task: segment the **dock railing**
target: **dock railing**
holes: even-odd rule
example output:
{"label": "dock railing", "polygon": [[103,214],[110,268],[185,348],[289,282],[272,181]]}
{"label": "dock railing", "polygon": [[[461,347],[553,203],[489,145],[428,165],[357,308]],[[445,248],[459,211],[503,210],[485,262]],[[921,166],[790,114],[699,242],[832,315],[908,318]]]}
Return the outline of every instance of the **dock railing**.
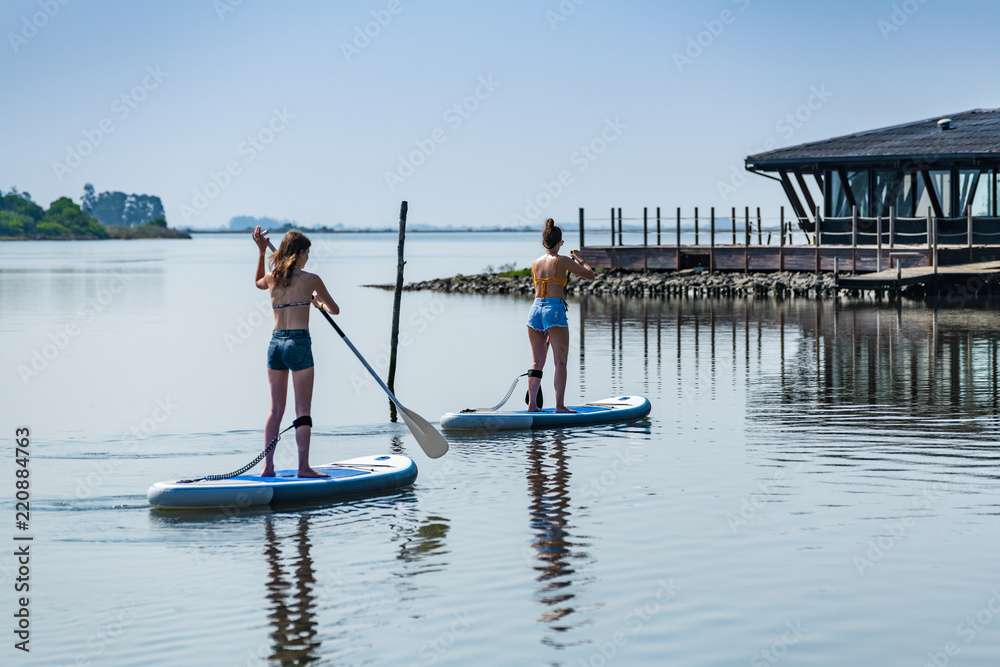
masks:
{"label": "dock railing", "polygon": [[[974,253],[974,247],[1000,247],[1000,216],[972,216],[971,207],[963,217],[939,217],[929,208],[924,217],[900,217],[891,206],[886,216],[859,216],[855,206],[850,217],[824,217],[817,206],[813,218],[786,217],[783,206],[776,217],[763,216],[760,207],[746,207],[730,207],[728,216],[719,216],[714,206],[709,208],[707,217],[697,206],[686,216],[680,206],[668,213],[661,207],[643,208],[641,216],[625,217],[621,207],[610,208],[610,223],[606,231],[610,250],[649,249],[662,259],[664,251],[671,256],[670,266],[681,267],[691,262],[682,262],[682,255],[706,254],[707,268],[714,269],[718,250],[730,257],[724,261],[730,266],[734,261],[733,251],[740,253],[744,270],[768,253],[775,253],[767,264],[784,271],[786,255],[798,257],[794,264],[803,265],[803,250],[813,256],[816,271],[835,261],[829,257],[837,256],[843,268],[846,259],[852,271],[889,268],[901,261],[937,266],[939,246],[948,251],[947,261],[953,263],[961,258],[955,253],[966,251],[969,262],[983,253]],[[585,247],[585,239],[595,240],[594,234],[585,237],[585,210],[579,210],[581,248]],[[641,266],[647,269],[647,253],[643,250]]]}

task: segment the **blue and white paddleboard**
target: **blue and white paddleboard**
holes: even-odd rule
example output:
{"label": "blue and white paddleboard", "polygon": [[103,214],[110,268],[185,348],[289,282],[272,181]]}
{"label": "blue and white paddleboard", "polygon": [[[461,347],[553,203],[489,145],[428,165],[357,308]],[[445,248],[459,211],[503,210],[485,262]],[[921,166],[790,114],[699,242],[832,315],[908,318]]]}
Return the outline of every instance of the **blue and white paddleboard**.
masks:
{"label": "blue and white paddleboard", "polygon": [[152,506],[163,509],[204,509],[234,507],[239,508],[271,504],[307,503],[335,499],[342,497],[369,494],[402,488],[411,485],[417,477],[417,465],[408,457],[397,455],[383,455],[361,457],[314,467],[317,471],[329,474],[330,478],[298,478],[295,470],[277,471],[275,478],[247,474],[224,480],[189,482],[173,481],[157,482],[148,489],[147,498]]}
{"label": "blue and white paddleboard", "polygon": [[486,409],[447,413],[441,417],[440,425],[443,430],[472,430],[481,431],[560,428],[574,426],[600,424],[639,419],[650,413],[651,405],[647,398],[640,396],[619,396],[600,400],[577,406],[567,406],[576,411],[575,413],[555,413],[551,407],[537,412],[519,411],[494,411]]}

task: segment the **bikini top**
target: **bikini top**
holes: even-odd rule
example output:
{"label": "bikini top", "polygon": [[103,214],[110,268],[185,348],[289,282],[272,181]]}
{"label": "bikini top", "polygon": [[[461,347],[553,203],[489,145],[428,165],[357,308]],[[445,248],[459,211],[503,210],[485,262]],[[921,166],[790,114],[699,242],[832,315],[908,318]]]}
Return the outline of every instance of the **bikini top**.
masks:
{"label": "bikini top", "polygon": [[532,266],[533,279],[533,283],[537,285],[541,284],[541,293],[538,298],[547,298],[547,284],[552,282],[557,283],[565,287],[568,283],[568,272],[565,278],[559,278],[555,276],[544,278],[534,278],[534,270]]}
{"label": "bikini top", "polygon": [[277,309],[295,306],[306,306],[311,305],[311,302],[294,302],[296,303],[291,303],[276,305],[272,305],[272,309]]}

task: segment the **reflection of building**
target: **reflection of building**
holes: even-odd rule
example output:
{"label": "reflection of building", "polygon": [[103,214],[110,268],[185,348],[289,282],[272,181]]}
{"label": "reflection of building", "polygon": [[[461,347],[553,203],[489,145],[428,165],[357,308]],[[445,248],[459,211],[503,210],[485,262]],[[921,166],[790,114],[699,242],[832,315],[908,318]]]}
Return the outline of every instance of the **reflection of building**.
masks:
{"label": "reflection of building", "polygon": [[783,148],[746,157],[746,169],[755,173],[776,173],[802,227],[812,232],[815,228],[817,203],[824,218],[849,218],[854,210],[862,217],[890,216],[890,207],[896,216],[917,218],[925,215],[929,208],[937,218],[964,217],[970,207],[974,216],[997,216],[997,186],[1000,163],[1000,109],[979,109],[970,111]]}

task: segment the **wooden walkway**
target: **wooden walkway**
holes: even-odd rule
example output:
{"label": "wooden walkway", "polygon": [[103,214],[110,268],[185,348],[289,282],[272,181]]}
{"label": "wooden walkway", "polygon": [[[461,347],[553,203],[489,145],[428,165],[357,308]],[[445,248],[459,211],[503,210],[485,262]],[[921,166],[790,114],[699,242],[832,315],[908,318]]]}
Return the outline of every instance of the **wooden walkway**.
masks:
{"label": "wooden walkway", "polygon": [[947,266],[931,267],[926,266],[884,270],[879,272],[850,276],[841,276],[838,280],[838,286],[845,289],[873,290],[891,290],[912,285],[933,283],[936,279],[946,279],[950,282],[977,279],[985,283],[991,279],[1000,279],[1000,260]]}
{"label": "wooden walkway", "polygon": [[637,270],[677,270],[700,267],[715,271],[765,272],[786,271],[814,272],[869,273],[892,269],[893,280],[897,264],[906,272],[910,269],[926,268],[933,272],[933,257],[936,251],[940,273],[947,266],[1000,262],[1000,245],[943,245],[930,249],[926,245],[889,247],[837,245],[803,245],[623,246],[588,246],[580,249],[580,254],[592,267],[605,269],[622,268]]}

